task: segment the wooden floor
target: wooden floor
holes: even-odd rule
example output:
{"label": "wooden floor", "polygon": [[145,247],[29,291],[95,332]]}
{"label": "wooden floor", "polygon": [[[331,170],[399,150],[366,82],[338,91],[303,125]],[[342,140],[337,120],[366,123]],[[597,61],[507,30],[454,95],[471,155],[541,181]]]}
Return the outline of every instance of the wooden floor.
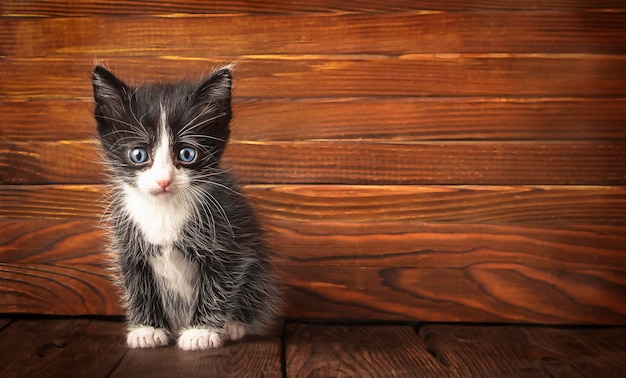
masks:
{"label": "wooden floor", "polygon": [[284,327],[282,337],[252,338],[217,349],[199,352],[184,352],[172,347],[150,350],[128,350],[124,344],[124,324],[118,320],[74,318],[66,319],[20,319],[0,318],[0,377],[209,377],[213,376],[252,377],[552,377],[622,377],[626,369],[626,328],[568,328],[505,326],[441,325],[330,325],[290,323]]}

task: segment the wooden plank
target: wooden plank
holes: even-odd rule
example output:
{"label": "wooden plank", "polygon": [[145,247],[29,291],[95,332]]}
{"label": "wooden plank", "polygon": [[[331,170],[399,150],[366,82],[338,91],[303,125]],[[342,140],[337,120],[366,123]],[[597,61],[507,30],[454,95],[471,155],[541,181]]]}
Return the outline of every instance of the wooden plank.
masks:
{"label": "wooden plank", "polygon": [[105,200],[109,187],[94,185],[37,186],[12,186],[0,186],[0,196],[2,200],[0,207],[0,217],[28,218],[33,217],[51,219],[71,219],[92,218],[100,219],[108,206],[108,201]]}
{"label": "wooden plank", "polygon": [[76,220],[30,219],[24,220],[6,219],[0,218],[0,250],[1,262],[19,264],[56,264],[101,266],[107,263],[107,256],[106,251],[108,243],[104,231],[98,221],[92,220]]}
{"label": "wooden plank", "polygon": [[[264,224],[278,258],[282,260],[320,266],[359,266],[386,267],[414,265],[425,267],[464,267],[485,260],[496,262],[522,262],[535,267],[583,268],[620,269],[624,267],[623,261],[624,229],[620,226],[583,225],[579,226],[534,226],[444,223],[436,224],[406,222],[383,223],[290,222],[265,218]],[[1,250],[3,262],[28,263],[101,264],[106,257],[104,253],[105,237],[95,221],[33,220],[0,220],[3,229]]]}
{"label": "wooden plank", "polygon": [[[296,141],[328,139],[385,139],[422,141],[435,140],[581,140],[626,140],[626,130],[622,124],[626,116],[626,98],[550,98],[536,99],[514,98],[510,99],[470,98],[346,98],[342,99],[314,99],[256,100],[234,99],[231,141]],[[5,141],[80,140],[95,137],[95,122],[92,115],[93,105],[91,100],[65,100],[0,101],[0,134]]]}
{"label": "wooden plank", "polygon": [[212,13],[221,14],[260,13],[275,13],[330,12],[379,12],[429,10],[478,10],[489,9],[522,10],[528,9],[539,10],[564,9],[624,9],[626,5],[622,0],[600,0],[592,2],[581,0],[534,0],[522,2],[511,0],[453,1],[421,0],[420,1],[392,0],[382,2],[375,0],[358,0],[339,2],[330,2],[326,0],[296,1],[257,1],[253,3],[245,1],[213,0],[209,2],[196,0],[142,1],[141,6],[132,0],[121,0],[114,3],[102,0],[92,0],[43,2],[35,0],[5,0],[0,5],[2,15],[17,17],[38,16],[68,16],[157,14],[155,15]]}
{"label": "wooden plank", "polygon": [[45,57],[72,55],[100,56],[117,52],[127,55],[167,55],[182,56],[277,54],[379,54],[392,55],[422,53],[581,53],[622,54],[626,52],[626,12],[573,12],[553,11],[473,12],[410,12],[404,13],[292,15],[287,17],[279,15],[225,17],[221,16],[183,17],[143,17],[3,18],[0,30],[0,50],[6,57]]}
{"label": "wooden plank", "polygon": [[0,313],[22,313],[68,315],[118,315],[122,313],[118,292],[110,279],[111,273],[103,266],[84,265],[12,264],[0,263],[0,286],[2,290],[2,300],[0,304]]}
{"label": "wooden plank", "polygon": [[331,99],[283,100],[235,101],[232,140],[277,141],[281,140],[358,139],[432,140],[564,140],[626,139],[626,130],[623,123],[626,118],[626,98],[576,99],[572,98],[550,99],[397,98],[390,99],[367,98],[363,99]]}
{"label": "wooden plank", "polygon": [[441,363],[445,365],[454,376],[482,376],[501,377],[506,376],[527,377],[546,376],[617,377],[623,374],[626,355],[626,330],[622,328],[583,329],[564,329],[540,327],[524,327],[502,326],[482,327],[478,326],[426,325],[419,328],[419,333],[429,349]]}
{"label": "wooden plank", "polygon": [[[213,67],[236,60],[238,64],[235,74],[234,97],[258,97],[267,98],[290,97],[403,96],[466,96],[565,97],[576,96],[593,97],[626,95],[626,55],[536,54],[410,54],[396,57],[336,55],[329,56],[307,55],[284,55],[226,56],[209,58],[157,57],[129,57],[101,56],[100,59],[110,63],[120,77],[136,81],[178,79],[207,72]],[[75,57],[59,59],[26,59],[8,58],[0,61],[0,74],[4,79],[0,84],[0,98],[17,99],[90,98],[93,92],[89,78],[93,63],[92,58]]]}
{"label": "wooden plank", "polygon": [[[474,142],[417,142],[322,141],[318,142],[236,142],[230,143],[224,156],[224,166],[232,169],[237,178],[244,184],[379,184],[456,185],[474,184],[489,185],[621,185],[626,183],[626,144],[622,142]],[[90,184],[104,182],[104,171],[98,160],[96,144],[89,142],[62,141],[58,142],[0,142],[0,184]]]}
{"label": "wooden plank", "polygon": [[3,331],[0,340],[0,376],[7,377],[41,377],[45,376],[82,377],[106,377],[123,357],[127,350],[123,342],[123,325],[119,322],[115,321],[80,319],[62,319],[41,321],[36,319],[16,321]]}
{"label": "wooden plank", "polygon": [[300,377],[373,377],[446,376],[447,369],[438,362],[428,351],[424,342],[416,334],[413,328],[408,326],[334,326],[291,324],[286,328],[286,366],[287,376]]}
{"label": "wooden plank", "polygon": [[191,377],[282,377],[281,350],[281,339],[277,336],[271,336],[264,338],[246,338],[241,341],[226,344],[223,348],[195,352],[183,351],[173,346],[147,350],[129,350],[110,376],[117,377],[160,376],[176,377],[180,376]]}
{"label": "wooden plank", "polygon": [[[338,185],[246,185],[241,190],[251,201],[256,210],[267,220],[376,223],[381,222],[438,222],[548,225],[581,224],[612,225],[626,223],[626,188],[618,186],[442,186],[392,185],[382,186]],[[111,187],[104,185],[2,185],[0,189],[0,217],[12,218],[79,219],[101,219],[108,205],[107,197]]]}
{"label": "wooden plank", "polygon": [[[306,263],[277,264],[277,269],[286,286],[286,305],[284,316],[291,318],[319,318],[405,320],[452,322],[519,322],[561,324],[623,324],[626,320],[626,301],[623,294],[626,287],[626,271],[623,266],[609,270],[586,267],[580,269],[536,268],[521,262],[500,263],[483,261],[463,268],[321,266],[315,269]],[[78,315],[120,315],[119,299],[108,278],[109,273],[102,267],[78,265],[9,264],[1,263],[0,268],[0,286],[5,294],[0,306],[1,313],[32,313]]]}
{"label": "wooden plank", "polygon": [[92,100],[86,101],[67,100],[37,101],[0,101],[0,135],[3,140],[35,141],[40,140],[82,140],[96,137],[96,125],[93,116],[93,105]]}
{"label": "wooden plank", "polygon": [[544,224],[557,225],[577,223],[592,224],[619,224],[626,222],[626,193],[623,187],[549,186],[532,187],[474,186],[397,186],[299,185],[250,185],[244,187],[244,192],[264,217],[270,219],[294,221],[341,222],[440,222],[516,224]]}
{"label": "wooden plank", "polygon": [[[283,221],[265,218],[263,224],[277,261],[282,264],[301,264],[316,267],[336,266],[341,267],[410,267],[465,268],[486,261],[497,263],[522,263],[530,267],[544,269],[579,269],[622,270],[626,268],[624,246],[626,242],[625,226],[575,225],[513,225],[397,222],[378,223],[374,222],[303,222]],[[0,236],[0,251],[3,262],[14,264],[52,264],[101,266],[107,262],[105,234],[94,221],[31,219],[24,220],[0,219],[3,232]]]}
{"label": "wooden plank", "polygon": [[532,268],[520,263],[495,263],[483,262],[464,268],[407,268],[337,267],[329,266],[313,269],[308,264],[280,266],[280,273],[287,285],[285,316],[292,318],[320,318],[406,320],[445,322],[469,322],[571,324],[623,324],[626,320],[626,301],[623,294],[626,289],[626,270],[612,271],[589,269],[574,270],[540,269]]}
{"label": "wooden plank", "polygon": [[295,264],[323,269],[328,266],[347,267],[432,267],[465,269],[484,262],[503,264],[513,263],[541,269],[579,269],[624,270],[626,266],[626,253],[623,247],[626,243],[624,227],[584,225],[576,226],[535,226],[449,223],[435,224],[405,222],[391,223],[353,223],[271,221],[265,224],[272,247],[282,264]]}

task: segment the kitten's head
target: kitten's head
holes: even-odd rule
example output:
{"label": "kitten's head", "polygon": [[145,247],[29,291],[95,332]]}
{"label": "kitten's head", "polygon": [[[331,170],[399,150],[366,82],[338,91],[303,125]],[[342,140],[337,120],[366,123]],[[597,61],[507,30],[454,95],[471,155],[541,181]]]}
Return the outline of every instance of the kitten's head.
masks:
{"label": "kitten's head", "polygon": [[182,82],[145,84],[138,86],[127,85],[102,66],[96,66],[92,76],[95,102],[95,115],[99,137],[110,167],[118,183],[125,184],[150,196],[166,198],[170,195],[207,181],[218,172],[218,165],[230,132],[229,127],[231,116],[231,73],[229,68],[223,68],[213,72],[198,83]]}

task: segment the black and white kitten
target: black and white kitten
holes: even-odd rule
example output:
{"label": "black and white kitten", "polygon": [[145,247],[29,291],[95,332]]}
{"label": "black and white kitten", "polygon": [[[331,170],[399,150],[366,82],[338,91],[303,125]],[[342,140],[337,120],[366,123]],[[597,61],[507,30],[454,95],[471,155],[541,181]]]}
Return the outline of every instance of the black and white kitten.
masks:
{"label": "black and white kitten", "polygon": [[130,348],[149,348],[167,345],[174,337],[182,350],[195,350],[220,347],[225,340],[237,340],[247,334],[263,334],[277,318],[280,293],[270,262],[269,253],[254,214],[230,174],[220,168],[220,159],[230,133],[231,105],[231,72],[228,67],[215,71],[198,83],[182,82],[145,84],[138,86],[128,86],[100,65],[93,70],[93,83],[98,134],[112,178],[114,193],[110,209],[111,215],[112,246],[116,257],[120,282],[124,290],[129,324],[127,343]]}

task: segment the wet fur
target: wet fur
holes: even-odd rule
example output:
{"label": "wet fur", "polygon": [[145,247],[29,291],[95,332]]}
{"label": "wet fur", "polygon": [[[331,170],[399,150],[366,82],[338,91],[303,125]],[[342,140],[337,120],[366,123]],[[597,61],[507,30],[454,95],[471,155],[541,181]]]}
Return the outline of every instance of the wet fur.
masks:
{"label": "wet fur", "polygon": [[[228,67],[215,71],[199,83],[182,82],[146,84],[135,87],[125,84],[104,68],[97,65],[93,72],[95,115],[99,137],[115,193],[109,206],[112,249],[116,257],[117,275],[124,292],[129,328],[127,342],[130,347],[137,348],[163,346],[176,337],[180,348],[189,350],[219,347],[226,339],[238,339],[247,334],[262,334],[272,326],[277,317],[280,297],[277,281],[272,272],[268,250],[253,212],[231,175],[220,167],[220,159],[229,135],[231,84],[231,73]],[[138,168],[129,158],[129,150],[136,146],[145,146],[150,155],[150,163]],[[192,146],[199,153],[194,164],[184,165],[176,161],[176,151],[182,146]],[[148,190],[158,190],[153,181],[161,175],[174,175],[171,187],[172,193],[154,195]]]}

